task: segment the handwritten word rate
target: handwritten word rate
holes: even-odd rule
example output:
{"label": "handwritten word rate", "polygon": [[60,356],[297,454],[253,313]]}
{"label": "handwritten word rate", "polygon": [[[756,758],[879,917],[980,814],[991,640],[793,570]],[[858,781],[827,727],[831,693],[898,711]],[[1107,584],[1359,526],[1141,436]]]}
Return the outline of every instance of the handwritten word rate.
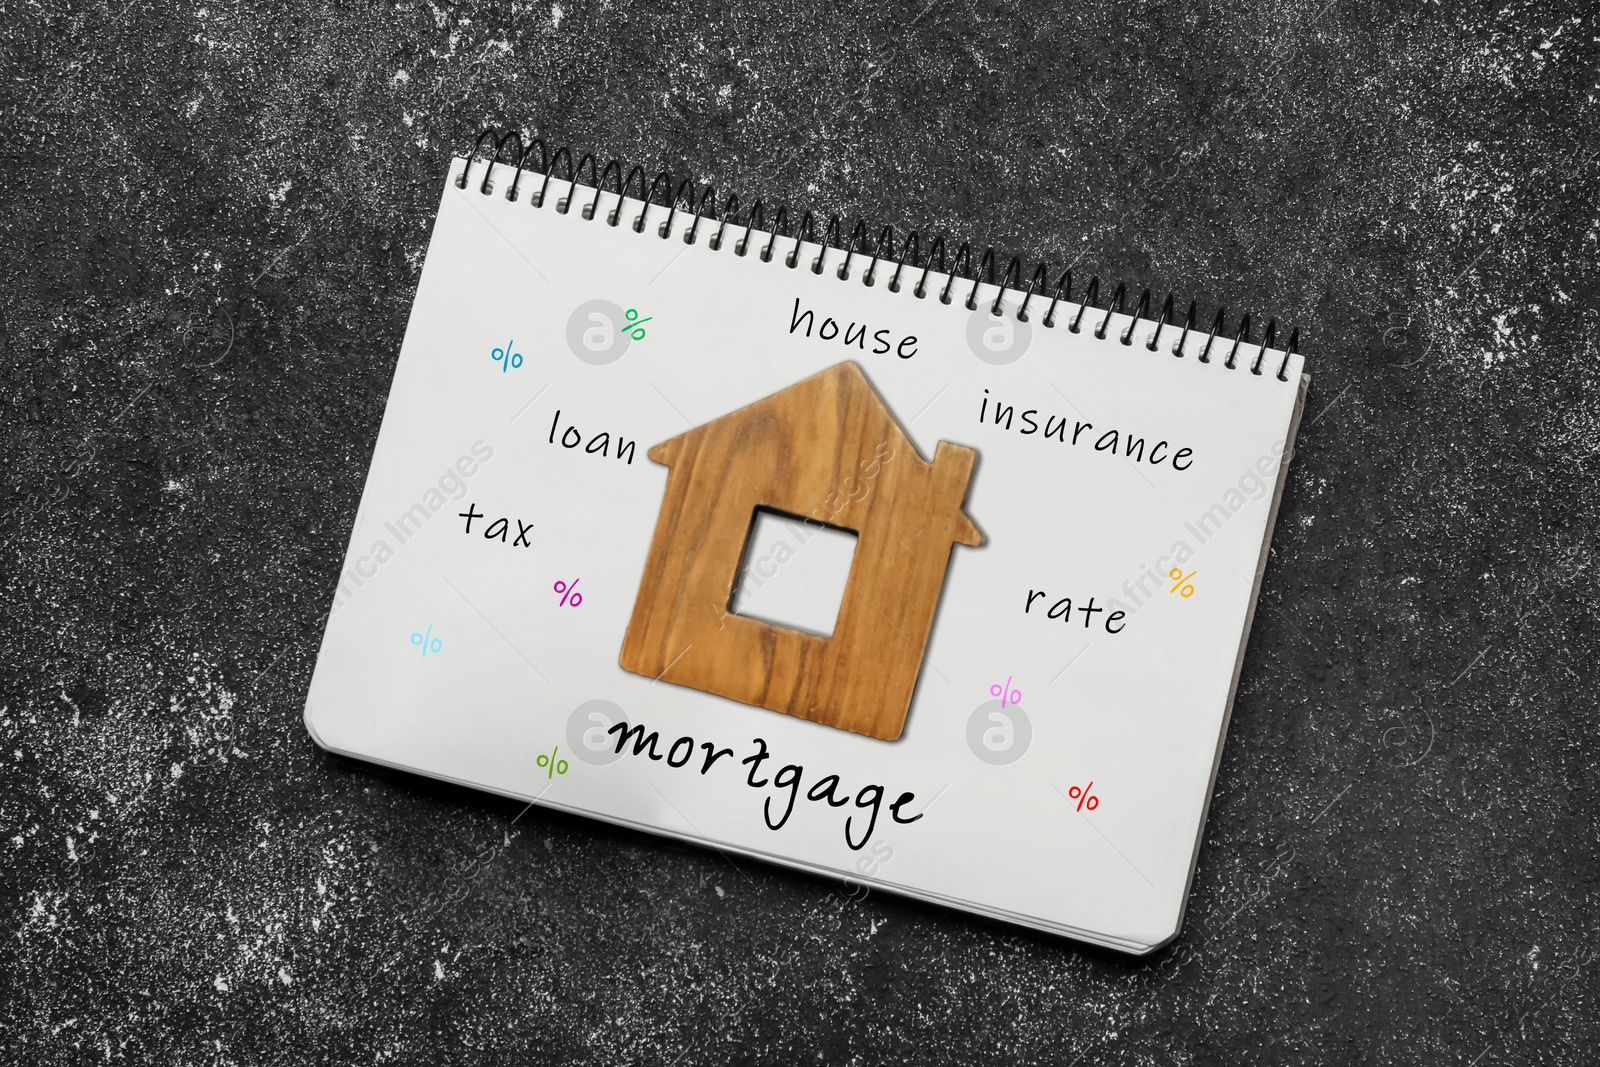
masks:
{"label": "handwritten word rate", "polygon": [[[533,530],[533,523],[524,524],[520,518],[500,517],[490,522],[487,527],[481,529],[481,536],[488,540],[499,540],[504,544],[509,544],[513,546],[532,547],[526,536]],[[472,532],[473,520],[487,517],[485,513],[477,512],[474,503],[469,503],[469,511],[457,514],[466,520],[464,533],[470,536]],[[515,538],[508,540],[510,536],[510,524],[513,520],[517,527]]]}
{"label": "handwritten word rate", "polygon": [[[1069,597],[1062,597],[1051,603],[1046,591],[1029,589],[1024,610],[1024,614],[1030,614],[1037,600],[1044,601],[1042,613],[1050,620],[1059,620],[1068,625],[1072,625],[1073,600]],[[1107,633],[1118,634],[1124,630],[1126,623],[1117,624],[1127,615],[1123,610],[1112,611],[1101,620],[1094,620],[1095,613],[1105,613],[1107,608],[1095,606],[1095,599],[1092,595],[1086,603],[1080,603],[1077,610],[1082,617],[1082,624],[1085,629],[1090,629],[1096,621],[1101,622]]]}

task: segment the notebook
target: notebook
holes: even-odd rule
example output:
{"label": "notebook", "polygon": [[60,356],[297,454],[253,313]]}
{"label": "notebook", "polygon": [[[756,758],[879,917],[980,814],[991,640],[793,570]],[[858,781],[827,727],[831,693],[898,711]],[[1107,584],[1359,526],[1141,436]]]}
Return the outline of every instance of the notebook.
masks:
{"label": "notebook", "polygon": [[739,867],[757,859],[1138,954],[1179,933],[1307,382],[1296,346],[1147,293],[972,251],[949,240],[724,200],[667,177],[523,147],[514,133],[452,160],[306,702],[305,722],[317,744],[337,753],[705,846]]}

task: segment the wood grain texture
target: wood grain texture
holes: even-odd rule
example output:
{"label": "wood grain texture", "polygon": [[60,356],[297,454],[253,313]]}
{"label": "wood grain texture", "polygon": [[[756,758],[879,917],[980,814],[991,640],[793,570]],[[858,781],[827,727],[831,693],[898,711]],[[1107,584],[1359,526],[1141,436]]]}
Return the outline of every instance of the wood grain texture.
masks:
{"label": "wood grain texture", "polygon": [[[672,469],[619,661],[626,670],[881,739],[895,740],[904,727],[953,544],[980,545],[983,537],[961,508],[977,455],[973,449],[940,441],[932,463],[923,460],[856,364],[848,361],[652,448],[648,456]],[[833,636],[824,637],[730,612],[730,601],[755,511],[762,506],[853,530],[859,537]]]}

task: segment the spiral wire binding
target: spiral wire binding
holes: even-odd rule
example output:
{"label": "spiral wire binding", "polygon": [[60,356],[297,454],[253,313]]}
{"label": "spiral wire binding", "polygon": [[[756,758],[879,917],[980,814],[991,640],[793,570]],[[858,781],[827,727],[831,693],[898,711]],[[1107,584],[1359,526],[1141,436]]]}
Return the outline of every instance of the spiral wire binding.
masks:
{"label": "spiral wire binding", "polygon": [[[1028,323],[1030,305],[1049,280],[1048,263],[1040,261],[1023,286],[1024,261],[1013,255],[996,282],[997,251],[986,247],[973,270],[971,245],[964,240],[951,255],[944,234],[933,237],[923,258],[923,236],[908,228],[895,258],[894,227],[884,224],[872,242],[867,219],[857,220],[846,236],[840,215],[831,215],[819,241],[814,213],[806,210],[792,233],[788,205],[778,204],[767,227],[768,204],[758,198],[752,202],[744,222],[737,221],[742,199],[729,192],[718,215],[715,190],[709,183],[696,199],[696,182],[684,178],[674,189],[670,172],[663,170],[646,186],[646,170],[614,158],[600,165],[593,153],[584,153],[574,165],[571,145],[552,149],[540,137],[525,143],[519,131],[488,128],[479,133],[456,185],[467,189],[470,170],[487,143],[493,149],[478,191],[490,196],[496,163],[516,167],[505,198],[516,201],[525,170],[542,178],[538,191],[528,198],[534,207],[542,207],[558,165],[569,192],[555,203],[558,213],[568,213],[586,169],[593,194],[580,216],[593,221],[608,181],[619,199],[604,221],[613,227],[619,225],[626,200],[632,195],[643,207],[630,226],[642,234],[650,207],[667,206],[669,215],[657,228],[658,237],[668,238],[680,208],[695,217],[683,240],[693,245],[706,218],[718,224],[707,245],[720,251],[728,224],[746,229],[733,246],[734,255],[746,256],[752,234],[765,230],[770,236],[758,256],[770,262],[778,237],[796,239],[784,265],[796,269],[804,242],[823,247],[808,268],[822,274],[826,249],[835,247],[846,253],[836,277],[847,282],[856,256],[869,259],[861,281],[873,287],[881,263],[895,263],[887,288],[898,293],[906,266],[921,273],[912,294],[925,299],[929,277],[935,271],[948,277],[938,300],[950,305],[958,278],[973,282],[963,305],[977,311],[979,286],[985,283],[999,287],[989,310],[995,317],[1003,314],[1002,300],[1009,289],[1023,293],[1016,319]],[[1070,266],[1057,274],[1041,324],[1053,329],[1060,304],[1078,305],[1065,329],[1079,334],[1087,310],[1104,311],[1091,332],[1104,341],[1113,315],[1126,313],[1128,285],[1118,281],[1103,310],[1098,304],[1102,285],[1098,275],[1090,275],[1078,300],[1073,299],[1074,275]],[[1144,286],[1137,297],[1127,325],[1116,339],[1129,347],[1140,319],[1156,323],[1145,348],[1157,352],[1162,332],[1174,324],[1174,295],[1167,293],[1155,318],[1150,318],[1153,291]],[[1222,367],[1233,370],[1243,346],[1254,344],[1249,337],[1252,315],[1241,315]],[[1226,337],[1226,308],[1217,309],[1197,358],[1207,364],[1219,335]],[[1190,332],[1197,332],[1196,303],[1191,300],[1171,352],[1181,359]],[[1263,361],[1277,339],[1277,320],[1269,318],[1250,373],[1261,375]],[[1291,330],[1276,377],[1286,382],[1288,362],[1299,349],[1299,329]],[[514,142],[514,155],[502,162],[501,155]],[[658,206],[657,195],[670,197]]]}

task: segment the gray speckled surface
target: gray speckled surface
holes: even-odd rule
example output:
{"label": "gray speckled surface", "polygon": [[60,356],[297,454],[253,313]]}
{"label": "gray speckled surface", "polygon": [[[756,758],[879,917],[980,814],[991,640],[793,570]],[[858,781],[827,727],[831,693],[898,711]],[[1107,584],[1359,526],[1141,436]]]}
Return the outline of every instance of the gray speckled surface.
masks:
{"label": "gray speckled surface", "polygon": [[[833,1063],[1577,1063],[1600,1040],[1596,708],[1597,194],[1596,18],[1591,5],[1298,3],[1071,6],[757,4],[524,5],[491,14],[471,4],[171,6],[8,3],[0,20],[0,298],[5,478],[0,576],[6,642],[0,681],[0,1049],[6,1062],[211,1064],[340,1062]],[[444,159],[487,121],[532,123],[556,139],[817,208],[930,227],[1298,323],[1314,379],[1182,939],[1138,962],[878,895],[854,903],[828,884],[343,764],[316,751],[300,723],[302,700],[417,277]]]}

